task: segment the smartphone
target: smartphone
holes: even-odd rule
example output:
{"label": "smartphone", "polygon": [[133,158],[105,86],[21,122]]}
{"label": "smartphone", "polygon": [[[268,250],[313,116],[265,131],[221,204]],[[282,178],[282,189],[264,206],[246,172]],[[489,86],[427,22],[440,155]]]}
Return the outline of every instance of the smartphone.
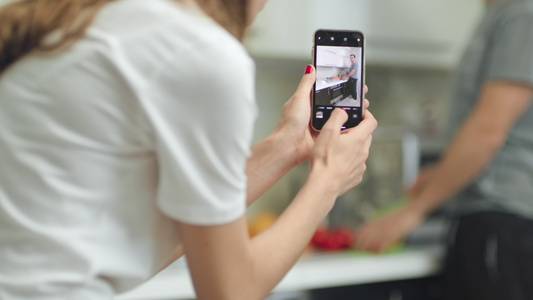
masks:
{"label": "smartphone", "polygon": [[365,38],[362,32],[347,30],[333,30],[319,29],[314,34],[313,61],[316,71],[316,79],[312,95],[312,126],[316,131],[320,131],[332,112],[337,107],[342,107],[348,114],[349,120],[343,125],[342,129],[352,128],[360,123],[362,119],[364,107],[363,101],[364,97],[365,71]]}

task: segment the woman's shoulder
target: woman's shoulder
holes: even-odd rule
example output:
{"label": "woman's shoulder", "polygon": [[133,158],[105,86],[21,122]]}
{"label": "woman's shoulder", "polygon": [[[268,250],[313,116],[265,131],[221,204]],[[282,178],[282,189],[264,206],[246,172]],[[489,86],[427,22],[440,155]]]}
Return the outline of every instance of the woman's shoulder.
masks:
{"label": "woman's shoulder", "polygon": [[220,59],[228,60],[234,63],[240,63],[249,64],[249,57],[243,45],[226,30],[205,14],[194,2],[188,1],[162,0],[121,0],[109,3],[101,12],[88,32],[89,39],[104,41],[105,46],[120,52],[121,56],[129,61],[154,67],[166,61],[176,59],[183,60],[199,58],[198,62],[210,63]]}
{"label": "woman's shoulder", "polygon": [[108,3],[98,16],[92,29],[98,31],[102,34],[106,33],[122,41],[140,39],[145,40],[165,38],[159,42],[165,42],[167,46],[172,47],[180,46],[184,47],[189,44],[194,44],[198,46],[219,45],[222,41],[226,47],[242,46],[240,42],[208,16],[192,1],[162,0],[120,0]]}

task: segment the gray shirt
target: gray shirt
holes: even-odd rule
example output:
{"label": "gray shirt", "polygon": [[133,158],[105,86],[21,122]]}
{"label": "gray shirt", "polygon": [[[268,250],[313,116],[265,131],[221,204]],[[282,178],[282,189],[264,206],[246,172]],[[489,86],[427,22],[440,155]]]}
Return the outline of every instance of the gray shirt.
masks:
{"label": "gray shirt", "polygon": [[[483,84],[489,80],[503,80],[533,85],[533,0],[507,0],[488,6],[486,13],[467,50],[458,69],[454,85],[449,133],[453,134],[474,107]],[[487,168],[477,179],[455,197],[450,206],[455,212],[468,213],[484,210],[493,210],[514,213],[533,219],[533,104],[516,123],[510,132],[506,141]],[[506,105],[507,99],[503,98],[501,105]]]}
{"label": "gray shirt", "polygon": [[358,77],[358,64],[357,62],[353,62],[350,67],[349,72],[351,72],[351,70],[354,70],[354,72],[350,77],[350,78],[357,79]]}

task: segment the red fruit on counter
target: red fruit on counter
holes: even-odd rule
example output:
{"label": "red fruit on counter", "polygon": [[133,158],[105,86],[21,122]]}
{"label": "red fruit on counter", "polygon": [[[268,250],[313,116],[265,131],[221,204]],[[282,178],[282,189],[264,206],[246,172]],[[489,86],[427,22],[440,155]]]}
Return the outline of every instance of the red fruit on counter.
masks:
{"label": "red fruit on counter", "polygon": [[337,239],[339,243],[341,248],[347,248],[351,246],[355,240],[352,232],[349,228],[345,227],[339,227],[335,229],[334,230],[332,234]]}
{"label": "red fruit on counter", "polygon": [[339,227],[332,229],[325,226],[320,226],[316,231],[311,240],[311,244],[316,247],[324,250],[331,251],[349,248],[353,243],[355,239],[354,235],[350,229],[346,227]]}
{"label": "red fruit on counter", "polygon": [[321,248],[324,250],[329,251],[333,251],[341,249],[341,244],[339,240],[334,235],[330,235],[327,239],[324,244]]}

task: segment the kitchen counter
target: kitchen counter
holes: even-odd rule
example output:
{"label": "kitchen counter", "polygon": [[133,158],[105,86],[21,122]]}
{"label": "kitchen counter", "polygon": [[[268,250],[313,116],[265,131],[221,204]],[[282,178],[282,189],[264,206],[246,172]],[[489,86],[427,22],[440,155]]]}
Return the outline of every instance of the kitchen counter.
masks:
{"label": "kitchen counter", "polygon": [[332,79],[326,80],[320,79],[316,81],[316,90],[320,90],[333,86],[344,83],[348,81],[348,79]]}
{"label": "kitchen counter", "polygon": [[[353,251],[314,253],[303,256],[276,287],[273,292],[287,292],[322,288],[409,279],[420,278],[434,275],[439,271],[442,253],[438,247],[424,248],[404,249],[384,254],[377,255]],[[182,258],[139,287],[129,292],[116,297],[115,300],[145,300],[190,299],[195,297],[192,285],[184,259]]]}

